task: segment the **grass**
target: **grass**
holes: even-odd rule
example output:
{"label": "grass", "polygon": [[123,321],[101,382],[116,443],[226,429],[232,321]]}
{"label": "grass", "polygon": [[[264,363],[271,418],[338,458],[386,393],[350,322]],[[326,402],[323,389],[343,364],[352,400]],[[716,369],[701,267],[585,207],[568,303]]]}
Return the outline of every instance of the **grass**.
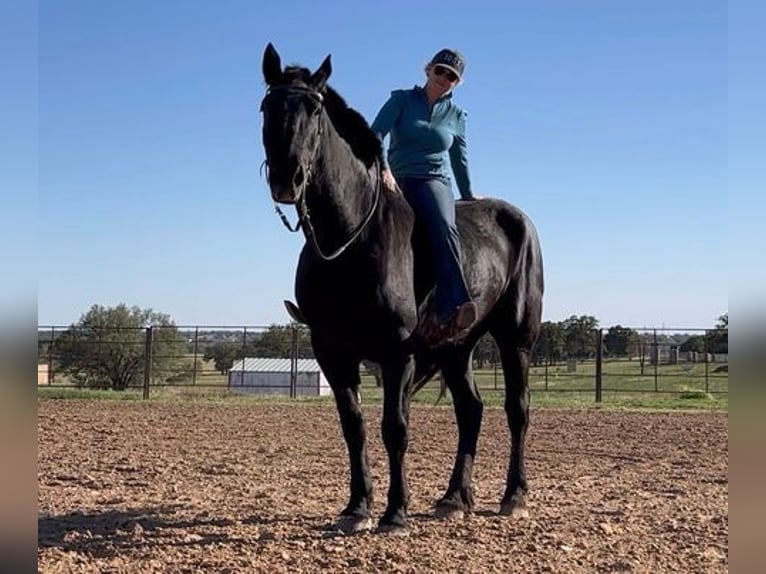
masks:
{"label": "grass", "polygon": [[38,399],[65,399],[88,400],[142,400],[142,392],[137,390],[116,391],[107,390],[80,389],[71,387],[55,386],[38,386]]}
{"label": "grass", "polygon": [[[604,393],[602,403],[596,403],[592,391],[557,392],[533,391],[531,395],[532,408],[588,408],[611,409],[684,410],[728,410],[728,395],[714,395],[697,391],[678,393]],[[265,404],[306,403],[333,406],[333,396],[290,398],[286,396],[233,393],[222,387],[160,387],[151,389],[150,402],[168,403],[179,402],[194,402],[240,404]],[[141,391],[129,390],[124,392],[88,390],[68,388],[38,387],[39,400],[59,400],[64,399],[141,401],[142,395]],[[451,408],[452,401],[449,393],[439,399],[439,389],[426,387],[413,398],[413,404]],[[362,389],[363,405],[382,405],[382,390],[372,385],[364,385]],[[503,391],[481,390],[481,397],[488,408],[502,408],[504,404]]]}
{"label": "grass", "polygon": [[[601,404],[595,403],[595,362],[577,363],[575,372],[569,372],[565,365],[530,368],[530,387],[533,407],[662,409],[705,410],[728,410],[728,372],[714,373],[716,365],[707,365],[703,363],[653,366],[647,363],[642,369],[638,361],[612,360],[603,362],[602,376],[603,390]],[[224,401],[228,403],[254,403],[295,401],[332,404],[332,397],[303,397],[292,400],[285,396],[271,396],[231,393],[226,388],[227,378],[206,365],[196,376],[194,385],[153,386],[150,391],[150,401]],[[38,398],[43,399],[72,399],[141,400],[142,389],[131,389],[124,392],[68,388],[58,384],[38,387]],[[500,369],[487,368],[474,370],[475,380],[486,405],[490,407],[502,407],[504,402],[503,375]],[[440,380],[431,380],[413,399],[416,404],[436,405],[440,392]],[[381,404],[382,392],[376,385],[372,376],[362,375],[362,394],[365,404]],[[437,402],[442,406],[452,406],[451,397],[448,393]]]}

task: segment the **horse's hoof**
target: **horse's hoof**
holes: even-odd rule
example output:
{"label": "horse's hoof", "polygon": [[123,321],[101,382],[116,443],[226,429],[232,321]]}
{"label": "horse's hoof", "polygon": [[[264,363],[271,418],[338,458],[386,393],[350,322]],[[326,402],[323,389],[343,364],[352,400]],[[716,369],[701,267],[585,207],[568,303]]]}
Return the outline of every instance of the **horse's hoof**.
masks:
{"label": "horse's hoof", "polygon": [[403,537],[408,537],[410,533],[409,529],[405,526],[394,524],[390,524],[381,524],[378,526],[377,533],[386,535],[390,536]]}
{"label": "horse's hoof", "polygon": [[373,522],[372,518],[365,516],[357,516],[347,515],[341,517],[335,527],[338,531],[339,530],[345,534],[353,534],[370,531],[373,526]]}
{"label": "horse's hoof", "polygon": [[515,519],[524,519],[529,517],[529,513],[525,503],[520,503],[517,501],[512,500],[501,504],[499,514],[505,516],[509,516]]}
{"label": "horse's hoof", "polygon": [[447,505],[437,505],[434,514],[437,519],[444,520],[461,520],[464,518],[465,514],[464,510],[453,506]]}

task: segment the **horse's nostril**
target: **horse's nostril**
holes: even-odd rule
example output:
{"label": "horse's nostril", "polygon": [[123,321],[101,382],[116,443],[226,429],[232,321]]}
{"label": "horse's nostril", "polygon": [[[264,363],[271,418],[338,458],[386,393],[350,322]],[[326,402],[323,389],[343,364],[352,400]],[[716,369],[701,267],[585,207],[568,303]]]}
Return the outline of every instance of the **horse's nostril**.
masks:
{"label": "horse's nostril", "polygon": [[293,184],[295,188],[301,188],[304,182],[304,171],[302,167],[298,166],[294,175],[293,180]]}

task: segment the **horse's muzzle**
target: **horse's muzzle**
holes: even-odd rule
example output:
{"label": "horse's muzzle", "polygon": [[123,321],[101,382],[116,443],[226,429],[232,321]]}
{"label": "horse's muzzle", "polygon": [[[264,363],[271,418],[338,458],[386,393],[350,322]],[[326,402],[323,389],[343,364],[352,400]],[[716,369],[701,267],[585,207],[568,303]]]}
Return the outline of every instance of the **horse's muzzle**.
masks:
{"label": "horse's muzzle", "polygon": [[305,190],[307,182],[306,171],[302,166],[298,165],[294,171],[291,177],[282,179],[275,177],[270,178],[270,185],[272,198],[275,202],[285,204],[295,204],[299,202]]}
{"label": "horse's muzzle", "polygon": [[286,190],[278,187],[272,184],[271,189],[271,193],[273,201],[282,204],[286,204],[290,205],[295,204],[299,201],[300,197],[299,195],[288,189]]}

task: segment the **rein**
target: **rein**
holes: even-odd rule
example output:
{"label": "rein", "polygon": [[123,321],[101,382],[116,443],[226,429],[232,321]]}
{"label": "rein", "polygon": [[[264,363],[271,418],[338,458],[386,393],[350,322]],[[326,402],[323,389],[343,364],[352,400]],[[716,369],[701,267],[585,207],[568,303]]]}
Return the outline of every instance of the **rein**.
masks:
{"label": "rein", "polygon": [[381,183],[382,177],[376,160],[377,183],[375,186],[375,193],[372,205],[369,211],[362,222],[352,233],[350,237],[344,244],[328,255],[323,252],[318,243],[313,226],[310,220],[308,210],[305,204],[305,198],[301,203],[302,209],[299,223],[303,223],[305,231],[310,238],[315,251],[319,257],[325,261],[330,261],[335,259],[341,255],[358,237],[371,220],[378,206],[381,190]]}
{"label": "rein", "polygon": [[[312,225],[306,200],[306,190],[310,184],[313,174],[312,165],[306,168],[306,188],[296,206],[299,218],[295,225],[291,225],[277,203],[275,201],[275,210],[285,227],[291,232],[297,232],[302,226],[310,241],[315,252],[323,261],[330,261],[339,257],[359,236],[371,220],[377,208],[381,194],[382,176],[378,159],[375,163],[377,178],[373,202],[369,211],[363,220],[351,234],[348,240],[330,254],[325,254],[319,245],[313,225]],[[322,94],[311,89],[294,86],[277,86],[269,89],[268,94],[274,91],[280,91],[297,93],[307,95],[323,106],[324,100]],[[312,164],[316,162],[321,142],[321,121],[317,138],[317,143],[312,154],[313,158]],[[267,171],[268,180],[268,162],[264,161]]]}

